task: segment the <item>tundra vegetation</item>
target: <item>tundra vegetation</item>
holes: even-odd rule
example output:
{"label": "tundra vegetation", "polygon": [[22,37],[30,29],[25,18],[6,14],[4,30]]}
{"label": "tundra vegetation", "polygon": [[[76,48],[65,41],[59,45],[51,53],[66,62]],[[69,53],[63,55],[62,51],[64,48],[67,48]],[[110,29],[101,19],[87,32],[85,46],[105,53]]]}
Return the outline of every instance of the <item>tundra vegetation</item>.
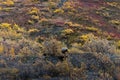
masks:
{"label": "tundra vegetation", "polygon": [[105,1],[99,0],[0,0],[0,80],[120,80],[120,0],[103,0]]}

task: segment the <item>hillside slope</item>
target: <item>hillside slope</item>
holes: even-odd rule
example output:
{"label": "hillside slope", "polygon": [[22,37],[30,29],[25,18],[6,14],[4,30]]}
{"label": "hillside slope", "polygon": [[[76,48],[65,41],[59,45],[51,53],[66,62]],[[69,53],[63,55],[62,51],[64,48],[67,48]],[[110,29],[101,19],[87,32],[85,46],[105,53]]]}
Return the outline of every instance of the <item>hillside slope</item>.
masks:
{"label": "hillside slope", "polygon": [[0,80],[120,80],[120,0],[63,0],[0,0]]}

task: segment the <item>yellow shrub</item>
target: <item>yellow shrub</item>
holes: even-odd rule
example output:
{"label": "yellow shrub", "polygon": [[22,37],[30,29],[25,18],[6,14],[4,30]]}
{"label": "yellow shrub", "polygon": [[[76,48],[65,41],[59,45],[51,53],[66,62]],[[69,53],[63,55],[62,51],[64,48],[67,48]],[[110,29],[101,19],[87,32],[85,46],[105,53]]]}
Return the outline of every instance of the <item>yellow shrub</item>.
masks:
{"label": "yellow shrub", "polygon": [[70,22],[65,22],[65,26],[66,25],[74,27],[78,27],[82,25],[75,23],[73,23],[69,21]]}
{"label": "yellow shrub", "polygon": [[48,25],[49,24],[49,20],[45,18],[43,18],[38,22],[43,25]]}
{"label": "yellow shrub", "polygon": [[87,30],[92,31],[98,31],[98,28],[92,27],[86,27]]}
{"label": "yellow shrub", "polygon": [[11,0],[8,0],[3,2],[1,3],[8,6],[13,6],[14,4],[15,3]]}
{"label": "yellow shrub", "polygon": [[116,7],[119,5],[117,2],[107,2],[107,4],[111,6]]}
{"label": "yellow shrub", "polygon": [[35,7],[33,7],[29,10],[28,14],[38,14],[39,13],[39,9]]}
{"label": "yellow shrub", "polygon": [[16,24],[13,25],[9,23],[1,23],[0,25],[0,29],[9,30],[10,31],[14,31],[15,32],[19,30],[19,31],[23,31],[23,28],[20,28],[20,26]]}
{"label": "yellow shrub", "polygon": [[12,58],[13,57],[15,56],[15,51],[13,47],[12,47],[9,52]]}
{"label": "yellow shrub", "polygon": [[113,24],[120,25],[120,20],[110,20],[109,22]]}
{"label": "yellow shrub", "polygon": [[38,0],[31,0],[31,1],[36,3],[40,1]]}
{"label": "yellow shrub", "polygon": [[41,22],[45,22],[49,20],[45,18],[44,18],[43,18],[39,21]]}
{"label": "yellow shrub", "polygon": [[101,7],[98,8],[98,10],[102,10],[106,8],[106,7],[101,6]]}
{"label": "yellow shrub", "polygon": [[75,32],[71,29],[66,29],[62,31],[63,35],[64,33],[65,35],[74,33]]}
{"label": "yellow shrub", "polygon": [[80,44],[83,44],[91,39],[97,38],[91,33],[89,34],[85,34],[81,36],[80,35],[80,40],[83,42]]}
{"label": "yellow shrub", "polygon": [[30,24],[34,24],[34,21],[32,20],[28,20],[29,25]]}
{"label": "yellow shrub", "polygon": [[2,7],[0,7],[0,12],[2,9]]}
{"label": "yellow shrub", "polygon": [[106,17],[110,17],[110,13],[108,12],[103,12],[102,15]]}
{"label": "yellow shrub", "polygon": [[37,29],[30,29],[28,32],[31,33],[40,31]]}
{"label": "yellow shrub", "polygon": [[30,17],[35,20],[39,20],[39,16],[33,15]]}
{"label": "yellow shrub", "polygon": [[49,8],[55,8],[56,7],[56,3],[54,2],[49,2],[48,6],[49,4]]}
{"label": "yellow shrub", "polygon": [[112,38],[109,34],[107,37],[107,40],[112,40]]}
{"label": "yellow shrub", "polygon": [[81,40],[86,41],[88,40],[88,35],[83,35],[79,38],[81,38]]}
{"label": "yellow shrub", "polygon": [[4,49],[3,45],[0,44],[0,53],[3,53]]}
{"label": "yellow shrub", "polygon": [[83,45],[80,43],[74,43],[70,44],[73,46],[69,49],[69,51],[71,54],[77,53],[81,53],[82,55],[83,51],[79,49],[81,48],[80,47]]}
{"label": "yellow shrub", "polygon": [[65,25],[72,26],[73,26],[73,23],[71,22],[65,22]]}
{"label": "yellow shrub", "polygon": [[73,26],[77,27],[82,25],[75,23]]}
{"label": "yellow shrub", "polygon": [[12,10],[12,8],[8,7],[4,8],[2,8],[2,10],[8,12]]}
{"label": "yellow shrub", "polygon": [[56,13],[63,13],[65,12],[61,9],[57,9],[53,12]]}
{"label": "yellow shrub", "polygon": [[[22,34],[21,33],[17,33],[16,30],[3,30],[5,31],[0,31],[0,36],[2,36],[9,39],[15,39],[13,40],[18,39],[22,38]],[[21,31],[22,31],[22,30],[21,29]]]}
{"label": "yellow shrub", "polygon": [[65,8],[71,8],[71,3],[69,2],[67,2],[64,4]]}
{"label": "yellow shrub", "polygon": [[11,24],[7,23],[1,23],[0,26],[0,28],[11,28]]}
{"label": "yellow shrub", "polygon": [[120,39],[117,43],[117,46],[120,50]]}
{"label": "yellow shrub", "polygon": [[20,29],[19,25],[15,24],[13,26],[14,31],[15,30],[19,30]]}

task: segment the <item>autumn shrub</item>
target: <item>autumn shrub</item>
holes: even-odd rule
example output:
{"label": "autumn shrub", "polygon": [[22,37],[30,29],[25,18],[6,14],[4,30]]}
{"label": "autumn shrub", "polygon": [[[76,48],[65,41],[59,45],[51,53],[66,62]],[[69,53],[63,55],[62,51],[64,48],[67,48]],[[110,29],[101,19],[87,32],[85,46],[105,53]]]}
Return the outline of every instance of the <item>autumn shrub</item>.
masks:
{"label": "autumn shrub", "polygon": [[1,29],[4,28],[10,29],[11,28],[11,24],[9,23],[1,23],[0,26]]}
{"label": "autumn shrub", "polygon": [[102,54],[112,53],[116,53],[116,48],[113,43],[105,39],[101,39],[97,38],[99,39],[90,39],[90,41],[88,41],[83,45],[83,49],[86,51],[91,52],[104,53]]}
{"label": "autumn shrub", "polygon": [[52,40],[47,40],[44,42],[43,43],[43,49],[44,47],[43,53],[49,55],[58,56],[62,55],[61,52],[62,46],[63,46],[62,42],[59,41],[55,39],[50,39]]}
{"label": "autumn shrub", "polygon": [[34,20],[39,20],[39,16],[37,15],[38,16],[34,15],[33,15],[30,17]]}
{"label": "autumn shrub", "polygon": [[49,1],[48,5],[50,9],[55,9],[57,6],[56,2],[52,1]]}
{"label": "autumn shrub", "polygon": [[0,29],[3,30],[16,31],[14,30],[19,31],[23,31],[23,27],[22,29],[18,24],[4,23],[1,23],[0,25]]}
{"label": "autumn shrub", "polygon": [[0,62],[0,68],[4,68],[7,67],[7,64],[5,60],[3,59],[1,59]]}
{"label": "autumn shrub", "polygon": [[116,25],[120,25],[120,20],[111,20],[108,22]]}
{"label": "autumn shrub", "polygon": [[31,25],[38,22],[41,14],[40,13],[39,8],[35,7],[31,7],[28,12],[29,16],[30,16],[30,20],[28,20],[28,24],[32,24]]}
{"label": "autumn shrub", "polygon": [[18,33],[15,31],[10,31],[12,30],[6,31],[7,30],[3,31],[5,30],[0,30],[1,32],[0,31],[0,36],[5,38],[8,39],[15,40],[23,38],[22,37],[22,33]]}
{"label": "autumn shrub", "polygon": [[[56,65],[55,65],[49,61],[46,61],[42,59],[40,59],[36,61],[35,62],[31,67],[33,70],[28,70],[31,68],[29,67],[25,67],[28,69],[26,70],[27,74],[25,74],[32,77],[33,76],[39,79],[39,78],[43,77],[43,79],[46,79],[48,76],[48,78],[57,77],[59,74],[60,73],[59,70],[56,69],[58,69]],[[25,79],[25,76],[23,75],[22,74],[26,72],[22,71],[21,72],[21,77],[22,75]],[[25,66],[25,65],[24,64],[24,66]],[[61,69],[60,68],[60,70],[61,70]],[[36,73],[36,71],[37,71],[37,72]]]}
{"label": "autumn shrub", "polygon": [[28,32],[30,36],[35,36],[37,32],[38,34],[39,30],[37,29],[30,29]]}
{"label": "autumn shrub", "polygon": [[95,39],[96,37],[91,33],[87,34],[84,34],[79,37],[80,42],[82,45],[91,39]]}
{"label": "autumn shrub", "polygon": [[69,1],[67,2],[65,2],[63,6],[65,9],[72,10],[73,9],[72,0],[71,2]]}
{"label": "autumn shrub", "polygon": [[119,7],[119,4],[116,2],[107,2],[107,5],[114,7]]}
{"label": "autumn shrub", "polygon": [[70,72],[71,66],[69,63],[70,62],[64,61],[62,62],[58,62],[56,65],[56,71],[58,71],[60,76],[67,76],[65,75],[70,76]]}
{"label": "autumn shrub", "polygon": [[120,67],[116,67],[114,73],[116,74],[114,75],[116,80],[119,80],[120,78]]}
{"label": "autumn shrub", "polygon": [[38,15],[39,11],[39,9],[35,7],[33,7],[29,9],[28,14],[33,15]]}
{"label": "autumn shrub", "polygon": [[25,39],[21,39],[20,41],[19,39],[19,43],[18,46],[20,50],[19,49],[18,55],[25,56],[36,56],[40,55],[40,54],[42,50],[41,47],[42,49],[42,45],[36,42],[31,40],[32,41]]}
{"label": "autumn shrub", "polygon": [[69,35],[75,32],[71,29],[66,29],[62,31],[62,35]]}
{"label": "autumn shrub", "polygon": [[16,51],[15,45],[16,45],[14,41],[9,40],[5,41],[7,40],[3,40],[2,42],[1,40],[1,44],[0,47],[1,45],[0,51],[1,49],[1,56],[5,56],[10,58],[8,59],[11,59],[15,58],[16,54],[15,49]]}
{"label": "autumn shrub", "polygon": [[1,43],[0,45],[0,54],[3,53],[4,49],[4,47]]}
{"label": "autumn shrub", "polygon": [[86,27],[87,30],[92,32],[96,32],[100,30],[99,29],[94,27]]}
{"label": "autumn shrub", "polygon": [[0,36],[6,38],[7,39],[16,40],[22,38],[22,34],[26,31],[18,25],[16,24],[5,23],[1,23],[0,26]]}
{"label": "autumn shrub", "polygon": [[34,24],[34,20],[28,20],[28,24],[33,25]]}
{"label": "autumn shrub", "polygon": [[2,4],[9,6],[14,6],[14,1],[10,0],[5,0],[7,1],[3,1]]}
{"label": "autumn shrub", "polygon": [[9,57],[11,59],[18,59],[16,58],[21,59],[22,62],[25,62],[32,61],[32,59],[36,59],[35,58],[40,56],[42,51],[42,45],[41,44],[31,40],[32,41],[27,40],[24,38],[16,40],[6,39],[5,41],[1,41],[0,50],[0,52],[2,55],[3,56]]}
{"label": "autumn shrub", "polygon": [[[80,68],[81,72],[79,72],[79,74],[75,74],[78,72],[71,71],[73,72],[72,74],[77,76],[78,75],[79,79],[82,78],[82,75],[84,79],[85,78],[93,77],[93,76],[86,73],[89,73],[94,74],[94,73],[97,74],[101,73],[105,74],[109,74],[107,75],[103,75],[101,76],[103,80],[105,78],[109,79],[114,77],[114,71],[117,66],[114,65],[116,64],[114,64],[112,59],[114,58],[110,58],[114,55],[103,54],[103,53],[87,52],[88,53],[83,52],[83,54],[78,53],[72,54],[71,55],[70,59],[73,66],[77,68],[79,68],[75,71],[79,71]],[[91,73],[92,71],[93,73]]]}
{"label": "autumn shrub", "polygon": [[0,12],[2,9],[2,7],[0,7]]}
{"label": "autumn shrub", "polygon": [[119,50],[120,48],[120,40],[116,42],[116,45]]}
{"label": "autumn shrub", "polygon": [[[70,74],[70,78],[73,79],[78,80],[82,79],[80,80],[86,80],[87,79],[87,75],[85,74],[86,70],[82,68],[73,68],[73,69]],[[84,66],[84,68],[85,68],[85,67]]]}
{"label": "autumn shrub", "polygon": [[72,27],[80,27],[82,25],[75,23],[74,23],[70,21],[66,22],[65,21],[65,25]]}
{"label": "autumn shrub", "polygon": [[0,74],[0,79],[4,79],[4,80],[8,79],[13,80],[18,77],[18,74],[19,70],[15,68],[0,68],[0,72],[1,76]]}
{"label": "autumn shrub", "polygon": [[78,53],[82,53],[84,52],[80,49],[82,45],[81,43],[72,43],[71,46],[70,50],[69,48],[69,53],[72,54],[73,54],[76,53],[74,54]]}
{"label": "autumn shrub", "polygon": [[63,14],[65,12],[61,9],[57,9],[53,12],[59,14]]}
{"label": "autumn shrub", "polygon": [[48,19],[44,18],[43,18],[39,20],[40,25],[45,26],[46,26],[50,24],[50,21]]}

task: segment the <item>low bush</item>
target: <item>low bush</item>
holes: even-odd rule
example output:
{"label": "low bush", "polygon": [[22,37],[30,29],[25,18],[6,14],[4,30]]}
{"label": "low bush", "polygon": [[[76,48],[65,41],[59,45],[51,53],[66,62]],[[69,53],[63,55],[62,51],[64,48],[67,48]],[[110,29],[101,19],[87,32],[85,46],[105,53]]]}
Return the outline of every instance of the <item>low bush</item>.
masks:
{"label": "low bush", "polygon": [[90,52],[94,52],[106,54],[109,53],[116,53],[116,48],[113,43],[114,42],[111,42],[105,39],[91,39],[88,41],[82,46],[83,50]]}
{"label": "low bush", "polygon": [[55,39],[50,39],[52,40],[48,40],[44,42],[43,41],[43,46],[44,48],[43,53],[49,55],[58,56],[62,55],[61,50],[63,45],[62,42],[59,41]]}

